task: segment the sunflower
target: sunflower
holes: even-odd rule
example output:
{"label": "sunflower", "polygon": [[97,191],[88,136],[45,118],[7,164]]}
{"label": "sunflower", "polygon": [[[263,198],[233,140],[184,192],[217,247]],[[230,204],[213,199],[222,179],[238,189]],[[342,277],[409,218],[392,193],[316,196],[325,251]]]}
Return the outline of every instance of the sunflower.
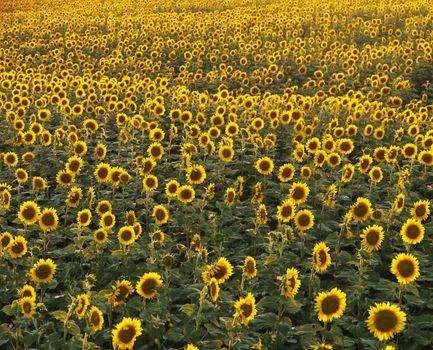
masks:
{"label": "sunflower", "polygon": [[22,168],[17,168],[15,172],[16,180],[18,183],[25,183],[28,179],[28,174],[26,170]]}
{"label": "sunflower", "polygon": [[287,199],[279,206],[277,208],[277,216],[278,220],[283,222],[286,223],[290,221],[294,216],[295,214],[295,210],[296,206],[292,199]]}
{"label": "sunflower", "polygon": [[108,235],[106,230],[102,228],[100,228],[96,230],[93,235],[94,240],[99,244],[103,244],[107,242],[108,240]]}
{"label": "sunflower", "polygon": [[257,274],[256,261],[253,257],[249,256],[244,260],[244,261],[242,269],[243,269],[243,275],[245,276],[249,279],[255,278]]}
{"label": "sunflower", "polygon": [[158,273],[154,272],[144,273],[143,275],[138,282],[136,286],[136,290],[139,295],[146,299],[151,299],[155,297],[157,293],[157,292],[156,288],[162,285],[163,282],[160,275]]}
{"label": "sunflower", "polygon": [[6,152],[3,156],[3,160],[5,164],[9,167],[15,167],[18,163],[18,157],[16,153],[14,152]]}
{"label": "sunflower", "polygon": [[84,317],[88,307],[90,304],[90,300],[88,295],[86,294],[81,294],[76,297],[76,306],[74,312],[78,319],[82,319]]}
{"label": "sunflower", "polygon": [[130,210],[125,213],[126,224],[130,226],[134,225],[137,221],[136,215],[134,210]]}
{"label": "sunflower", "polygon": [[385,215],[385,214],[383,210],[379,208],[375,208],[377,209],[373,209],[371,216],[372,219],[377,222],[382,220]]}
{"label": "sunflower", "polygon": [[225,258],[221,257],[218,261],[210,265],[207,265],[205,269],[202,274],[202,278],[204,282],[209,283],[212,277],[216,278],[219,284],[224,282],[233,275],[233,267],[229,261]]}
{"label": "sunflower", "polygon": [[134,318],[124,317],[120,323],[115,326],[115,329],[112,330],[112,335],[113,339],[112,340],[113,348],[121,350],[133,349],[136,338],[142,334],[141,320]]}
{"label": "sunflower", "polygon": [[247,325],[251,320],[253,320],[257,312],[255,301],[255,298],[252,293],[248,293],[248,294],[245,298],[241,298],[237,301],[236,301],[234,305],[235,309],[234,317],[240,319],[240,321],[243,325]]}
{"label": "sunflower", "polygon": [[311,211],[307,209],[304,209],[297,212],[294,219],[296,227],[301,231],[305,231],[311,229],[314,225],[314,216]]}
{"label": "sunflower", "polygon": [[392,209],[394,211],[397,213],[398,213],[402,212],[405,206],[405,196],[403,193],[399,193],[396,197],[393,204]]}
{"label": "sunflower", "polygon": [[329,322],[333,320],[341,317],[346,307],[346,294],[337,288],[333,288],[333,289],[327,292],[321,292],[316,296],[315,301],[315,309],[318,314],[319,321],[324,322]]}
{"label": "sunflower", "polygon": [[225,199],[224,201],[226,205],[230,207],[234,206],[236,198],[236,189],[232,187],[228,187],[226,190],[225,195]]}
{"label": "sunflower", "polygon": [[232,160],[234,156],[234,151],[232,147],[233,146],[225,145],[220,147],[218,152],[219,156],[222,161],[228,162]]}
{"label": "sunflower", "polygon": [[164,153],[164,150],[162,146],[159,142],[155,142],[148,146],[148,148],[147,151],[150,157],[154,160],[158,160],[162,158]]}
{"label": "sunflower", "polygon": [[49,232],[54,230],[57,228],[58,224],[58,216],[56,210],[53,208],[45,208],[42,212],[39,217],[39,225],[41,229],[45,232]]}
{"label": "sunflower", "polygon": [[86,227],[89,226],[91,221],[92,215],[91,211],[88,209],[83,209],[77,213],[77,221],[78,225],[82,227]]}
{"label": "sunflower", "polygon": [[116,222],[116,218],[115,215],[110,212],[106,212],[101,216],[99,224],[101,228],[105,230],[109,230],[113,228],[114,227]]}
{"label": "sunflower", "polygon": [[281,166],[280,166],[278,174],[278,178],[281,182],[285,182],[284,183],[289,181],[294,177],[295,173],[295,167],[290,163],[288,163]]}
{"label": "sunflower", "polygon": [[362,238],[361,244],[367,251],[371,252],[379,250],[383,240],[384,236],[384,232],[383,227],[382,227],[378,225],[372,225],[365,228],[360,236],[361,240]]}
{"label": "sunflower", "polygon": [[155,205],[153,208],[152,212],[152,216],[153,216],[157,225],[161,225],[166,223],[168,221],[169,217],[169,213],[167,209],[162,205]]}
{"label": "sunflower", "polygon": [[32,180],[32,189],[40,191],[45,190],[45,189],[47,185],[46,180],[43,178],[38,176],[34,176]]}
{"label": "sunflower", "polygon": [[82,189],[78,187],[72,187],[69,192],[66,200],[65,201],[66,205],[70,207],[76,207],[78,206],[80,201],[82,198]]}
{"label": "sunflower", "polygon": [[8,251],[11,257],[14,258],[20,258],[24,256],[27,252],[27,240],[22,236],[16,236],[13,240],[9,246]]}
{"label": "sunflower", "polygon": [[143,158],[143,157],[139,160],[138,156],[136,159],[136,160],[138,164],[139,168],[140,175],[145,177],[147,175],[153,170],[156,165],[156,162],[151,157]]}
{"label": "sunflower", "polygon": [[322,343],[319,345],[314,346],[313,345],[312,350],[333,350],[333,346],[329,344],[323,343]]}
{"label": "sunflower", "polygon": [[34,264],[29,273],[30,273],[30,277],[33,282],[40,283],[50,283],[53,278],[56,271],[57,265],[50,259],[39,259],[37,263]]}
{"label": "sunflower", "polygon": [[34,287],[30,285],[24,285],[19,291],[19,297],[22,298],[28,297],[29,298],[36,300],[36,293]]}
{"label": "sunflower", "polygon": [[126,280],[122,280],[120,281],[116,281],[115,285],[112,286],[112,292],[106,295],[105,295],[109,304],[115,307],[119,306],[125,303],[126,300],[128,296],[134,292],[134,289],[130,281]]}
{"label": "sunflower", "polygon": [[4,250],[8,249],[13,242],[13,237],[10,233],[6,231],[5,233],[4,231],[0,237],[0,250]]}
{"label": "sunflower", "polygon": [[97,332],[97,331],[102,329],[104,322],[103,314],[101,310],[97,307],[96,306],[92,306],[89,312],[88,319],[90,325],[91,325],[93,332]]}
{"label": "sunflower", "polygon": [[62,170],[58,172],[56,176],[56,182],[60,185],[66,187],[68,187],[72,185],[75,181],[75,175],[66,170]]}
{"label": "sunflower", "polygon": [[421,200],[414,203],[413,208],[411,208],[410,213],[413,218],[419,221],[423,221],[427,219],[429,217],[430,213],[430,202],[427,200]]}
{"label": "sunflower", "polygon": [[66,170],[75,175],[77,175],[79,174],[84,163],[84,162],[81,157],[75,156],[74,156],[69,158],[65,166],[66,168]]}
{"label": "sunflower", "polygon": [[422,150],[418,155],[418,161],[422,164],[426,166],[432,166],[433,164],[433,151],[429,150]]}
{"label": "sunflower", "polygon": [[19,299],[19,304],[22,315],[27,318],[31,318],[35,312],[36,310],[35,299],[30,297],[23,297]]}
{"label": "sunflower", "polygon": [[199,348],[191,344],[189,344],[183,349],[186,350],[199,350]]}
{"label": "sunflower", "polygon": [[364,173],[366,173],[369,169],[373,161],[373,158],[369,155],[362,155],[359,159],[357,165],[359,172]]}
{"label": "sunflower", "polygon": [[194,165],[187,170],[187,175],[186,175],[188,183],[193,184],[199,184],[203,183],[207,176],[204,167],[201,165]]}
{"label": "sunflower", "polygon": [[283,280],[281,291],[281,294],[288,298],[293,299],[296,295],[298,292],[301,285],[301,282],[298,277],[299,275],[299,271],[295,268],[289,268],[286,270],[286,274]]}
{"label": "sunflower", "polygon": [[260,204],[256,211],[256,219],[258,224],[262,225],[266,224],[268,220],[267,211],[265,204]]}
{"label": "sunflower", "polygon": [[164,242],[165,238],[165,234],[160,230],[156,230],[149,234],[152,241],[152,242],[157,243],[163,244],[162,243]]}
{"label": "sunflower", "polygon": [[[129,245],[133,244],[138,237],[137,236],[135,232],[134,226],[128,225],[121,227],[119,231],[118,232],[118,239],[121,244],[126,246]],[[105,214],[106,215],[109,213]]]}
{"label": "sunflower", "polygon": [[295,204],[299,204],[303,203],[307,200],[310,190],[308,186],[304,183],[300,182],[296,182],[291,185],[289,192],[289,196]]}
{"label": "sunflower", "polygon": [[95,154],[98,160],[100,161],[106,158],[107,149],[105,145],[100,143],[95,147]]}
{"label": "sunflower", "polygon": [[341,157],[338,153],[334,152],[333,152],[329,154],[328,153],[327,160],[326,158],[328,165],[332,168],[334,168],[341,164]]}
{"label": "sunflower", "polygon": [[171,180],[166,184],[165,189],[165,194],[169,197],[176,197],[178,189],[180,186],[179,182],[175,180]]}
{"label": "sunflower", "polygon": [[26,225],[30,225],[34,223],[38,220],[40,213],[40,209],[38,205],[33,201],[24,201],[20,206],[18,213],[18,217],[22,223]]}
{"label": "sunflower", "polygon": [[351,153],[354,149],[354,145],[352,140],[348,138],[341,138],[343,139],[339,139],[336,144],[337,151],[342,154],[347,155]]}
{"label": "sunflower", "polygon": [[183,185],[178,188],[177,195],[178,200],[185,204],[189,203],[193,201],[195,197],[195,191],[191,186],[187,185]]}
{"label": "sunflower", "polygon": [[220,290],[219,284],[216,278],[212,277],[208,283],[208,289],[210,297],[212,301],[212,302],[216,302],[219,296]]}
{"label": "sunflower", "polygon": [[369,314],[368,318],[366,322],[370,332],[377,338],[381,341],[385,341],[391,338],[396,334],[401,332],[404,329],[406,321],[406,313],[402,311],[399,306],[390,304],[389,302],[384,302],[380,303],[377,303],[369,308]]}
{"label": "sunflower", "polygon": [[343,183],[347,183],[351,181],[355,172],[355,168],[352,164],[348,163],[343,166],[343,171],[341,180]]}
{"label": "sunflower", "polygon": [[95,169],[93,173],[94,176],[98,183],[105,183],[109,182],[110,179],[109,174],[110,176],[111,167],[109,164],[105,163],[99,163]]}
{"label": "sunflower", "polygon": [[410,218],[403,224],[400,233],[404,242],[410,244],[415,244],[419,243],[423,240],[424,236],[425,230],[424,226],[422,225],[420,221]]}
{"label": "sunflower", "polygon": [[148,192],[154,191],[158,186],[158,178],[155,176],[151,174],[149,174],[144,178],[142,182],[143,186],[144,189]]}
{"label": "sunflower", "polygon": [[402,152],[403,156],[407,159],[412,159],[417,156],[418,148],[415,144],[411,143],[408,143],[403,146]]}
{"label": "sunflower", "polygon": [[351,213],[354,220],[359,221],[365,221],[370,215],[372,211],[371,204],[371,202],[367,199],[363,197],[358,197],[356,201],[351,207]]}
{"label": "sunflower", "polygon": [[329,253],[329,247],[323,242],[318,242],[320,243],[316,243],[313,249],[313,255],[314,267],[317,272],[322,272],[326,270],[329,266],[331,263],[331,257]]}
{"label": "sunflower", "polygon": [[407,254],[401,253],[394,257],[391,264],[391,271],[396,277],[399,283],[404,285],[413,282],[420,276],[419,267],[419,262],[417,258],[411,254]]}
{"label": "sunflower", "polygon": [[104,214],[112,211],[112,204],[107,200],[102,200],[98,202],[95,209],[97,213],[99,216],[103,216]]}
{"label": "sunflower", "polygon": [[380,167],[376,166],[375,166],[371,168],[369,172],[369,176],[371,181],[376,184],[381,182],[383,178],[383,173]]}
{"label": "sunflower", "polygon": [[274,168],[274,163],[272,159],[266,156],[267,157],[263,157],[256,161],[256,166],[255,164],[256,169],[259,173],[263,175],[267,175],[271,174]]}

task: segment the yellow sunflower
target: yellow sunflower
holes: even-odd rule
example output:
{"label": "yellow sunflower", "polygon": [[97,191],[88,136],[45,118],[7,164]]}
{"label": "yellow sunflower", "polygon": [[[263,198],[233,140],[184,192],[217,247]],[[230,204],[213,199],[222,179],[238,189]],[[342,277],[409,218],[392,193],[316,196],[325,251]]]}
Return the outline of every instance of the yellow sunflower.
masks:
{"label": "yellow sunflower", "polygon": [[138,282],[136,286],[136,290],[139,295],[146,299],[150,299],[155,297],[157,293],[157,287],[161,286],[163,282],[160,275],[158,273],[154,272],[144,273],[143,275]]}
{"label": "yellow sunflower", "polygon": [[329,266],[331,263],[331,257],[329,253],[329,247],[323,242],[318,242],[320,243],[316,243],[313,249],[313,255],[314,267],[317,272],[322,272],[326,270]]}
{"label": "yellow sunflower", "polygon": [[112,292],[104,296],[106,297],[109,304],[115,307],[119,306],[125,303],[126,299],[130,295],[134,292],[134,289],[130,281],[126,280],[122,280],[120,281],[116,281],[115,285],[112,286]]}
{"label": "yellow sunflower", "polygon": [[27,318],[31,318],[35,312],[36,310],[35,299],[34,299],[30,297],[23,297],[19,299],[19,304],[22,315],[26,317]]}
{"label": "yellow sunflower", "polygon": [[37,263],[34,264],[29,273],[30,273],[30,277],[33,282],[40,283],[50,283],[53,278],[56,271],[57,265],[50,259],[39,259]]}
{"label": "yellow sunflower", "polygon": [[290,163],[289,163],[282,165],[279,169],[278,176],[279,180],[284,183],[289,181],[294,177],[295,173],[295,167]]}
{"label": "yellow sunflower", "polygon": [[158,187],[158,178],[155,176],[151,174],[149,174],[142,180],[143,188],[148,192],[150,192],[156,190]]}
{"label": "yellow sunflower", "polygon": [[221,256],[218,261],[210,265],[207,265],[205,269],[202,274],[202,279],[203,277],[204,282],[209,283],[212,278],[216,278],[219,284],[224,282],[233,275],[233,267],[229,261],[225,258]]}
{"label": "yellow sunflower", "polygon": [[177,193],[177,197],[181,202],[185,204],[190,203],[194,200],[195,196],[195,191],[191,186],[187,185],[184,185],[179,187]]}
{"label": "yellow sunflower", "polygon": [[429,217],[430,213],[430,202],[427,200],[421,200],[416,202],[415,202],[412,208],[411,209],[410,213],[413,218],[420,221],[424,221],[425,220]]}
{"label": "yellow sunflower", "polygon": [[248,293],[248,294],[245,298],[241,298],[237,301],[236,301],[234,305],[235,309],[234,317],[239,318],[240,322],[244,325],[246,325],[252,320],[253,320],[257,312],[254,295],[252,293]]}
{"label": "yellow sunflower", "polygon": [[106,183],[110,181],[110,176],[111,167],[109,164],[105,163],[99,163],[96,167],[93,173],[94,176],[98,183]]}
{"label": "yellow sunflower", "polygon": [[308,186],[304,183],[300,182],[296,182],[291,185],[289,192],[289,196],[295,204],[299,204],[303,203],[307,200],[310,190]]}
{"label": "yellow sunflower", "polygon": [[86,227],[90,225],[91,221],[92,215],[91,211],[88,209],[83,209],[77,213],[77,224],[82,227]]}
{"label": "yellow sunflower", "polygon": [[193,184],[199,184],[203,183],[207,176],[206,173],[205,168],[201,165],[193,165],[187,169],[187,173],[186,175],[188,183]]}
{"label": "yellow sunflower", "polygon": [[89,323],[92,328],[93,332],[97,332],[97,331],[102,329],[104,323],[104,319],[102,311],[97,307],[96,306],[92,306],[89,312],[88,319]]}
{"label": "yellow sunflower", "polygon": [[351,206],[351,210],[352,218],[357,221],[365,221],[370,215],[372,211],[371,202],[367,199],[363,197],[358,197],[355,203]]}
{"label": "yellow sunflower", "polygon": [[96,230],[93,235],[95,241],[99,244],[103,244],[107,242],[108,240],[108,235],[107,231],[102,228],[100,228]]}
{"label": "yellow sunflower", "polygon": [[249,279],[255,278],[257,274],[256,261],[253,257],[249,256],[244,260],[244,261],[242,269],[243,269],[243,274]]}
{"label": "yellow sunflower", "polygon": [[346,306],[346,294],[337,288],[333,288],[333,289],[327,292],[321,292],[316,296],[315,301],[315,309],[318,314],[319,321],[325,322],[329,322],[335,319],[340,318],[345,310]]}
{"label": "yellow sunflower", "polygon": [[171,180],[166,184],[165,189],[165,194],[169,197],[176,197],[178,189],[180,186],[179,182],[175,180]]}
{"label": "yellow sunflower", "polygon": [[39,225],[41,229],[45,232],[50,232],[56,229],[58,225],[58,217],[56,209],[52,208],[44,208],[39,217]]}
{"label": "yellow sunflower", "polygon": [[424,237],[425,229],[423,225],[422,225],[420,221],[410,218],[403,224],[403,225],[400,231],[402,238],[405,243],[414,244],[420,243],[423,239]]}
{"label": "yellow sunflower", "polygon": [[113,228],[114,227],[116,222],[116,218],[114,214],[110,212],[106,212],[101,216],[99,224],[101,228],[105,230],[109,230]]}
{"label": "yellow sunflower", "polygon": [[101,216],[104,214],[112,211],[112,204],[107,200],[102,200],[98,202],[95,209],[98,215]]}
{"label": "yellow sunflower", "polygon": [[60,185],[66,187],[68,187],[72,185],[75,181],[75,175],[66,170],[62,170],[58,172],[56,176],[56,182]]}
{"label": "yellow sunflower", "polygon": [[27,252],[27,240],[22,236],[16,236],[12,241],[10,245],[9,246],[8,251],[11,257],[14,258],[20,258],[24,256]]}
{"label": "yellow sunflower", "polygon": [[4,231],[0,237],[0,250],[4,250],[8,249],[13,242],[13,238],[12,233],[11,235],[10,232],[5,232]]}
{"label": "yellow sunflower", "polygon": [[36,300],[36,294],[35,290],[33,286],[26,284],[28,285],[24,285],[19,291],[19,297],[22,298],[26,297]]}
{"label": "yellow sunflower", "polygon": [[294,216],[295,214],[295,210],[296,206],[292,199],[286,199],[277,209],[277,216],[278,220],[283,222],[286,223],[290,221]]}
{"label": "yellow sunflower", "polygon": [[26,225],[30,225],[34,223],[38,220],[40,213],[40,209],[38,205],[35,202],[31,201],[24,201],[20,206],[18,213],[18,217],[22,223]]}
{"label": "yellow sunflower", "polygon": [[419,261],[414,255],[410,254],[401,253],[394,257],[391,264],[391,271],[396,277],[399,283],[404,285],[413,282],[420,276],[419,267]]}
{"label": "yellow sunflower", "polygon": [[268,175],[272,173],[274,167],[274,163],[272,159],[266,156],[267,157],[263,157],[258,160],[257,161],[255,166],[257,171],[261,174],[264,175]]}
{"label": "yellow sunflower", "polygon": [[377,303],[369,308],[369,314],[368,318],[366,322],[370,332],[377,338],[381,341],[385,341],[391,338],[396,334],[401,332],[404,329],[406,321],[406,313],[402,311],[399,306],[390,304],[389,302],[384,302],[380,303]]}
{"label": "yellow sunflower", "polygon": [[208,289],[210,297],[212,301],[212,302],[216,302],[219,296],[220,290],[219,284],[216,278],[212,277],[208,283]]}
{"label": "yellow sunflower", "polygon": [[366,250],[370,252],[379,250],[383,240],[384,236],[384,232],[383,227],[382,227],[378,225],[372,225],[365,228],[360,236],[361,240],[362,238],[361,244]]}
{"label": "yellow sunflower", "polygon": [[169,213],[167,209],[162,205],[155,205],[153,208],[152,212],[152,216],[153,216],[157,225],[161,225],[167,223],[169,219]]}
{"label": "yellow sunflower", "polygon": [[118,239],[121,245],[127,246],[130,245],[134,243],[136,239],[135,231],[133,226],[124,226],[119,229],[118,234]]}
{"label": "yellow sunflower", "polygon": [[298,292],[301,285],[301,282],[298,277],[299,275],[299,271],[295,268],[288,268],[284,277],[281,288],[281,294],[288,298],[293,299],[296,295]]}
{"label": "yellow sunflower", "polygon": [[90,300],[88,295],[86,294],[81,294],[76,297],[76,306],[74,312],[78,319],[82,319],[84,317],[88,307],[90,304]]}
{"label": "yellow sunflower", "polygon": [[114,348],[121,350],[133,349],[136,338],[142,334],[141,320],[134,318],[124,317],[120,323],[115,326],[115,329],[112,330],[112,338],[113,336],[112,343]]}
{"label": "yellow sunflower", "polygon": [[295,224],[299,231],[306,231],[310,229],[314,226],[314,216],[311,211],[307,209],[304,209],[297,212],[294,219],[295,220]]}

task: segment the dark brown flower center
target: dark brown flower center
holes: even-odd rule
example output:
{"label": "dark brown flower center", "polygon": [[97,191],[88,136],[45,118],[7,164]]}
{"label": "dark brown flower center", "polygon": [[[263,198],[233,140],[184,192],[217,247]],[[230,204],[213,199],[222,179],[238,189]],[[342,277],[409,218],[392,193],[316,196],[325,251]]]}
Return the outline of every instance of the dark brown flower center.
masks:
{"label": "dark brown flower center", "polygon": [[329,315],[333,314],[338,311],[340,304],[340,299],[335,295],[331,295],[326,297],[322,300],[321,306],[322,312],[327,315]]}
{"label": "dark brown flower center", "polygon": [[136,334],[136,331],[134,327],[132,326],[127,326],[123,328],[118,332],[118,338],[122,343],[127,344],[133,340]]}
{"label": "dark brown flower center", "polygon": [[51,275],[52,271],[50,265],[46,264],[42,264],[36,269],[35,274],[39,279],[44,280],[48,278]]}
{"label": "dark brown flower center", "polygon": [[374,324],[377,329],[381,332],[388,332],[395,328],[397,324],[398,319],[394,312],[393,312],[389,310],[383,310],[381,311],[380,311],[376,314]]}
{"label": "dark brown flower center", "polygon": [[415,271],[415,267],[412,261],[408,260],[402,260],[398,263],[397,268],[398,272],[405,278],[412,277]]}

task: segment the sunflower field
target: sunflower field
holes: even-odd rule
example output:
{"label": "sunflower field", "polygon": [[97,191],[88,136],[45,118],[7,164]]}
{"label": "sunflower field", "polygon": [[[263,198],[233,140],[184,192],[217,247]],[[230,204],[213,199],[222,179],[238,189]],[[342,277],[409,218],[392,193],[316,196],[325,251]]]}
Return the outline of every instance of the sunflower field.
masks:
{"label": "sunflower field", "polygon": [[433,349],[433,223],[431,217],[433,189],[433,2],[426,0],[310,0],[0,0],[0,348],[6,350],[37,349],[248,350],[330,349],[419,350]]}

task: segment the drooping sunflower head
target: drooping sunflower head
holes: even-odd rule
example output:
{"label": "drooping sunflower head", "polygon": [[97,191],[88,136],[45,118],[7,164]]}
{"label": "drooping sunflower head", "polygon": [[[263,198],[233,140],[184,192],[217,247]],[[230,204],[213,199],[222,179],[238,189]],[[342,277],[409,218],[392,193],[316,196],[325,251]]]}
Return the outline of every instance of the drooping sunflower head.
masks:
{"label": "drooping sunflower head", "polygon": [[391,267],[391,272],[395,275],[397,279],[400,284],[408,284],[415,281],[420,275],[419,268],[419,261],[414,255],[410,254],[400,253],[392,260]]}
{"label": "drooping sunflower head", "polygon": [[366,321],[368,327],[371,333],[377,338],[381,341],[387,340],[391,338],[396,334],[401,332],[404,329],[406,321],[406,314],[401,310],[399,306],[390,304],[389,302],[383,302],[381,303],[377,303],[373,306],[370,307],[368,319]]}
{"label": "drooping sunflower head", "polygon": [[368,251],[370,252],[379,250],[383,240],[384,236],[384,231],[382,227],[378,225],[373,225],[365,228],[360,236],[361,240],[362,239],[361,243],[364,248]]}
{"label": "drooping sunflower head", "polygon": [[143,275],[138,282],[136,286],[136,290],[139,295],[146,299],[150,299],[155,297],[157,293],[157,287],[161,286],[163,282],[160,275],[158,273],[154,272],[144,273]]}
{"label": "drooping sunflower head", "polygon": [[346,294],[337,288],[333,288],[333,289],[327,292],[321,292],[316,296],[315,301],[315,309],[318,314],[319,321],[325,322],[329,322],[342,316],[343,313],[346,307]]}

